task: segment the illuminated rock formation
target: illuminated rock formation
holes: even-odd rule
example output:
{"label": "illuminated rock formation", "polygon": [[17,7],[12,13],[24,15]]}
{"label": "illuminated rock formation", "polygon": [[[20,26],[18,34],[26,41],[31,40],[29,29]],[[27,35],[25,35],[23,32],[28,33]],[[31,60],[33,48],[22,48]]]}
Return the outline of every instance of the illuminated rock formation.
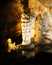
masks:
{"label": "illuminated rock formation", "polygon": [[[42,50],[43,51],[44,50],[45,53],[45,48],[47,52],[47,49],[51,48],[51,45],[50,45],[50,47],[49,46],[47,47],[46,46],[43,46],[43,44],[46,45],[46,44],[52,44],[52,14],[51,14],[52,12],[51,12],[50,8],[47,7],[48,7],[42,4],[41,2],[38,1],[38,0],[28,0],[28,7],[27,8],[26,7],[23,10],[22,14],[21,14],[21,30],[22,30],[22,43],[18,45],[16,45],[16,47],[14,45],[15,49],[18,49],[19,50],[19,49],[22,50],[23,56],[25,53],[27,56],[30,55],[32,51],[30,51],[30,53],[29,53],[29,50],[32,50],[33,49],[33,53],[35,54],[35,52],[34,49],[37,49],[35,46],[36,46],[36,43],[37,45],[40,43],[42,45],[42,47],[40,45],[38,46],[38,50],[35,51],[38,51],[40,47],[40,50]],[[32,43],[35,45],[31,45]],[[34,41],[32,42],[32,40]],[[13,47],[11,48],[12,49]],[[26,11],[24,12],[24,11]],[[24,5],[23,5],[24,6]],[[33,39],[32,39],[33,38]],[[34,43],[33,43],[34,42]],[[38,44],[37,43],[38,43]],[[9,46],[10,47],[10,46]],[[32,48],[33,47],[33,48]],[[28,50],[28,51],[27,51]]]}

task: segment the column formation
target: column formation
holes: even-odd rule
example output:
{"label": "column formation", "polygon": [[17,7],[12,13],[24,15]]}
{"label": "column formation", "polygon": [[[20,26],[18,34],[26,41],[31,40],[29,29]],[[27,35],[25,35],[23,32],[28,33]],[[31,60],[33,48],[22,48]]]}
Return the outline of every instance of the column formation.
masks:
{"label": "column formation", "polygon": [[[23,13],[21,16],[21,22],[22,34],[22,41],[23,39],[22,43],[23,45],[27,45],[31,43],[31,36],[33,33],[35,32],[32,32],[32,34],[31,33],[31,27],[33,26],[33,22],[36,22],[34,21],[35,19],[35,18],[34,14],[28,14],[30,15],[26,14]],[[33,30],[33,27],[32,29]]]}

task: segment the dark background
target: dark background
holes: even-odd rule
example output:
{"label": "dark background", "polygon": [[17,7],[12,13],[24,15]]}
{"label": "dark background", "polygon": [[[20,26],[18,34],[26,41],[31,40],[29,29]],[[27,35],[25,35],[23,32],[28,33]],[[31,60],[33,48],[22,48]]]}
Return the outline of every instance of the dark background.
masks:
{"label": "dark background", "polygon": [[[4,65],[20,65],[21,64],[21,65],[40,65],[41,64],[41,65],[48,64],[48,65],[52,64],[52,54],[49,53],[46,53],[46,52],[40,52],[36,54],[36,56],[35,57],[27,58],[25,56],[22,56],[15,51],[13,51],[11,53],[8,53],[6,50],[7,49],[7,45],[5,44],[6,39],[8,39],[9,37],[12,38],[13,41],[16,41],[17,43],[21,43],[22,40],[22,37],[21,34],[19,36],[16,37],[16,33],[14,33],[15,29],[14,29],[14,31],[12,31],[12,33],[10,32],[10,29],[8,28],[8,26],[10,27],[10,24],[12,24],[13,25],[13,23],[10,22],[9,25],[7,21],[11,19],[7,19],[8,13],[10,14],[11,10],[10,10],[10,7],[9,10],[6,9],[7,8],[7,4],[14,1],[14,0],[0,0],[0,65],[4,64]],[[14,22],[14,19],[10,20]],[[16,24],[16,20],[15,20],[15,24]],[[6,29],[6,26],[7,26],[7,29]],[[8,10],[9,12],[7,12]],[[6,10],[5,9],[6,9]],[[7,10],[7,11],[6,11]],[[5,11],[6,11],[6,12]],[[13,15],[12,15],[13,16]],[[13,17],[14,18],[14,17]],[[8,25],[7,24],[8,24]],[[15,25],[14,25],[15,26]],[[7,30],[7,31],[6,31]],[[17,41],[18,41],[18,42]]]}

